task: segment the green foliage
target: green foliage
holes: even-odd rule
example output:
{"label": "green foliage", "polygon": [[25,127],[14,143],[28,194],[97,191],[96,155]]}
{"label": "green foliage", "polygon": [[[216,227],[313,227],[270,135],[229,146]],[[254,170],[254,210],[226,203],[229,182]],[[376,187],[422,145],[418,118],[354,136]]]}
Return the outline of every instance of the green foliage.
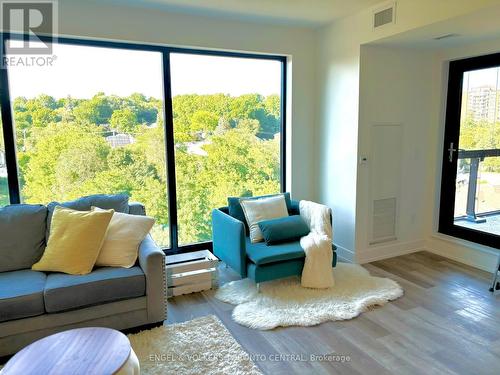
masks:
{"label": "green foliage", "polygon": [[153,98],[147,98],[142,94],[138,93],[134,93],[125,99],[125,103],[136,116],[138,124],[150,124],[155,122],[157,118],[158,114],[158,107],[161,106],[161,101]]}
{"label": "green foliage", "polygon": [[134,133],[135,129],[138,124],[137,116],[132,110],[131,108],[126,108],[120,109],[114,111],[110,119],[110,123],[112,127],[120,132],[125,133]]}
{"label": "green foliage", "polygon": [[[89,99],[77,99],[69,97],[57,100],[44,95],[32,99],[16,98],[14,104],[22,194],[26,203],[47,203],[53,200],[63,201],[94,193],[127,193],[132,201],[139,201],[145,204],[149,215],[155,217],[157,224],[152,232],[159,244],[168,245],[168,211],[165,140],[161,100],[135,93],[127,97],[107,96],[102,92]],[[226,205],[228,196],[265,194],[279,191],[279,139],[273,136],[279,131],[280,115],[280,101],[277,95],[266,97],[255,94],[233,97],[222,94],[209,95],[181,95],[173,98],[177,197],[180,244],[211,240],[211,209]],[[106,139],[113,129],[133,136],[133,142],[113,148]],[[0,180],[0,201],[3,195]]]}
{"label": "green foliage", "polygon": [[27,202],[37,202],[44,203],[54,200],[64,200],[76,198],[73,191],[78,185],[94,177],[100,171],[106,169],[106,158],[109,151],[109,147],[105,140],[101,137],[95,125],[79,125],[71,123],[49,124],[46,128],[34,131],[32,135],[34,147],[28,152],[26,156],[22,154],[19,162],[24,181],[23,194]]}
{"label": "green foliage", "polygon": [[191,130],[195,132],[201,132],[212,133],[216,128],[218,124],[219,118],[216,114],[213,114],[207,111],[200,110],[200,111],[195,112],[191,118]]}
{"label": "green foliage", "polygon": [[[469,150],[494,149],[500,149],[500,123],[490,123],[486,121],[477,122],[469,118],[461,124],[460,131],[460,149]],[[485,171],[496,172],[500,172],[500,157],[489,157],[480,163],[482,167]],[[463,164],[466,169],[467,167],[468,161],[464,161]]]}
{"label": "green foliage", "polygon": [[4,177],[0,177],[0,207],[10,204],[9,198],[8,185],[7,178]]}
{"label": "green foliage", "polygon": [[97,93],[92,99],[88,100],[81,101],[77,107],[73,111],[75,119],[78,123],[85,124],[95,124],[100,125],[109,123],[113,110],[111,106],[111,102],[109,98],[104,95],[104,93]]}

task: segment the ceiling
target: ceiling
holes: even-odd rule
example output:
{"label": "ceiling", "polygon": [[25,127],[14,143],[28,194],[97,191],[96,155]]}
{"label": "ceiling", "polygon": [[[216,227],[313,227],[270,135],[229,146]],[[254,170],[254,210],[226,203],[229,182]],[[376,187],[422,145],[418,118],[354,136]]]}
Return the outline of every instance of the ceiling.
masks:
{"label": "ceiling", "polygon": [[[467,14],[415,29],[391,36],[387,38],[378,40],[370,44],[412,48],[429,49],[435,49],[452,48],[474,43],[484,42],[500,38],[500,25],[498,21],[500,13],[500,5],[493,5]],[[441,39],[435,39],[443,36],[452,36]]]}
{"label": "ceiling", "polygon": [[303,26],[320,26],[342,17],[353,14],[362,9],[379,3],[384,0],[105,0],[106,2],[116,4],[126,4],[138,7],[148,7],[159,8],[169,11],[199,15],[216,16],[241,20],[246,20],[262,22],[270,22]]}

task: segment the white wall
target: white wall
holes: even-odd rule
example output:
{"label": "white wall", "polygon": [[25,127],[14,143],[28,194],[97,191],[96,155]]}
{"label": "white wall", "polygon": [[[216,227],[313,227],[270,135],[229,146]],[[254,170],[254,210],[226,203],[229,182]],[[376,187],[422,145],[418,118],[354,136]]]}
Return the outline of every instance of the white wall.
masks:
{"label": "white wall", "polygon": [[343,23],[321,31],[318,48],[319,52],[318,60],[319,64],[318,108],[319,118],[317,138],[318,142],[317,155],[318,160],[317,177],[319,200],[333,209],[334,241],[338,248],[338,252],[341,257],[349,260],[353,260],[355,245],[356,176],[357,159],[358,109],[359,85],[359,43],[348,38]]}
{"label": "white wall", "polygon": [[[318,114],[318,195],[320,200],[334,209],[334,242],[339,245],[339,255],[344,258],[362,262],[416,250],[426,246],[428,234],[426,223],[433,221],[429,214],[433,195],[433,188],[429,188],[435,181],[433,154],[437,148],[438,138],[431,134],[433,121],[437,125],[440,96],[433,83],[439,78],[436,65],[432,65],[432,53],[415,52],[399,50],[384,50],[364,45],[463,15],[499,3],[495,0],[475,1],[397,0],[396,24],[385,26],[377,30],[372,29],[373,8],[364,10],[354,15],[335,22],[319,31],[318,58]],[[365,153],[369,153],[368,145],[370,124],[374,121],[388,122],[395,121],[404,123],[403,193],[405,197],[399,229],[399,241],[389,246],[369,247],[367,241],[367,215],[370,211],[368,171],[358,166],[358,159]],[[397,78],[392,91],[380,83],[378,76],[389,79],[393,71]],[[412,72],[405,73],[405,64],[412,68]],[[413,137],[420,142],[420,146],[412,144]],[[399,105],[392,107],[394,101]]]}
{"label": "white wall", "polygon": [[[498,4],[498,0],[397,0],[397,23],[374,31],[371,26],[372,9],[367,9],[317,30],[169,13],[160,10],[129,7],[118,8],[91,1],[60,0],[60,34],[100,39],[123,40],[172,45],[288,55],[290,59],[289,132],[289,186],[295,198],[318,200],[331,206],[334,211],[335,243],[339,244],[341,256],[363,262],[401,252],[413,251],[416,245],[471,263],[476,257],[477,247],[439,237],[435,233],[435,211],[440,172],[440,139],[442,132],[443,87],[445,83],[444,60],[491,51],[500,43],[438,52],[409,50],[366,45],[394,35],[404,33],[478,10],[490,5]],[[368,145],[369,129],[373,122],[401,122],[404,126],[403,195],[404,201],[398,242],[389,246],[368,246],[366,220],[370,205],[367,172],[364,166],[358,168],[358,157],[370,151]],[[480,263],[486,268],[492,253],[482,249],[486,257]],[[391,79],[395,80],[389,87],[381,83]]]}
{"label": "white wall", "polygon": [[[431,191],[428,184],[429,148],[432,144],[430,133],[434,97],[432,93],[434,77],[433,53],[401,48],[391,48],[365,45],[361,47],[358,148],[359,156],[367,156],[368,162],[358,167],[357,182],[356,258],[361,263],[419,249],[424,245],[426,224],[428,220],[426,203]],[[369,245],[369,229],[372,224],[372,183],[371,174],[373,174],[372,163],[374,150],[371,149],[373,126],[381,124],[399,125],[402,129],[400,170],[398,202],[398,218],[396,232],[397,240],[376,245]]]}
{"label": "white wall", "polygon": [[317,199],[314,178],[315,153],[314,148],[316,80],[316,33],[313,29],[270,25],[165,12],[160,10],[126,6],[115,7],[92,1],[65,1],[59,1],[59,33],[62,35],[111,40],[119,40],[167,45],[286,55],[289,57],[289,68],[288,122],[288,188],[296,199]]}

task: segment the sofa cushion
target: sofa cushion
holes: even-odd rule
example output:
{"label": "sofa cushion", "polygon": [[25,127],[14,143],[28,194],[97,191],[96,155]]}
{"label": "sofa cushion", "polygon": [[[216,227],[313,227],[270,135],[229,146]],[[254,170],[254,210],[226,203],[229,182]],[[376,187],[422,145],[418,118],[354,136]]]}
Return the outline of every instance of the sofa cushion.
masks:
{"label": "sofa cushion", "polygon": [[[229,197],[228,200],[228,209],[229,215],[240,221],[244,223],[246,230],[247,236],[249,233],[249,227],[243,210],[240,203],[240,199],[243,197]],[[287,208],[288,212],[292,211],[292,203],[289,192],[285,192],[284,195]],[[267,195],[251,197],[244,197],[246,199],[256,199],[269,197],[279,195],[281,194],[270,194],[272,195]]]}
{"label": "sofa cushion", "polygon": [[265,242],[251,243],[248,237],[246,239],[246,250],[248,258],[257,265],[261,265],[276,262],[294,259],[304,258],[305,254],[298,241],[282,243],[270,246],[267,246]]}
{"label": "sofa cushion", "polygon": [[45,307],[46,311],[50,313],[73,309],[125,299],[139,297],[145,295],[145,276],[140,267],[136,266],[131,268],[120,268],[108,267],[98,268],[86,275],[71,275],[59,273],[48,274],[46,285],[45,284],[44,297]]}
{"label": "sofa cushion", "polygon": [[98,207],[104,209],[112,209],[118,212],[125,213],[129,213],[128,196],[123,194],[112,195],[99,194],[95,195],[92,195],[80,198],[76,200],[65,202],[52,202],[47,205],[48,212],[47,219],[47,231],[46,233],[47,239],[50,232],[50,225],[55,207],[60,206],[80,211],[90,211],[92,206]]}
{"label": "sofa cushion", "polygon": [[0,272],[31,268],[31,266],[39,260],[43,253],[45,246],[45,239],[47,208],[41,205],[15,204],[0,208],[0,231],[1,235],[0,246]]}
{"label": "sofa cushion", "polygon": [[43,293],[46,280],[46,276],[44,273],[30,270],[17,270],[19,271],[4,272],[0,273],[0,322],[10,320],[40,315],[44,313],[44,308]]}

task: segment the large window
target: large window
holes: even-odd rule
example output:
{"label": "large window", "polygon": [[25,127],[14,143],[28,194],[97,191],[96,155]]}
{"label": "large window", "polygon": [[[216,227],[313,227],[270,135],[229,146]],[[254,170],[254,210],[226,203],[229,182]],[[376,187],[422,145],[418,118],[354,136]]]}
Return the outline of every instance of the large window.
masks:
{"label": "large window", "polygon": [[156,224],[152,231],[153,237],[162,246],[169,247],[168,214],[163,111],[162,54],[158,52],[96,47],[70,44],[55,44],[52,49],[58,60],[53,67],[13,67],[8,69],[8,76],[16,142],[21,201],[27,203],[47,203],[53,201],[65,201],[96,193],[126,193],[132,200],[142,202],[147,205],[149,214],[155,217]]}
{"label": "large window", "polygon": [[[148,213],[157,220],[152,232],[154,240],[166,249],[181,251],[211,246],[211,210],[226,204],[228,196],[254,195],[279,192],[284,184],[283,122],[285,63],[284,57],[196,51],[134,44],[62,39],[53,44],[53,53],[57,58],[52,66],[10,66],[2,74],[2,110],[11,113],[4,125],[6,137],[15,147],[15,152],[6,152],[0,137],[0,205],[11,203],[44,203],[69,200],[86,195],[100,193],[126,193],[132,200],[145,204]],[[7,183],[7,170],[9,174],[19,177]]]}
{"label": "large window", "polygon": [[7,175],[6,156],[4,139],[2,122],[0,116],[0,207],[9,204],[10,200],[9,197],[9,193]]}
{"label": "large window", "polygon": [[281,65],[279,61],[180,53],[173,53],[171,57],[171,64],[177,195],[179,241],[181,245],[211,240],[211,209],[226,205],[228,196],[258,195],[280,192],[280,117]]}

